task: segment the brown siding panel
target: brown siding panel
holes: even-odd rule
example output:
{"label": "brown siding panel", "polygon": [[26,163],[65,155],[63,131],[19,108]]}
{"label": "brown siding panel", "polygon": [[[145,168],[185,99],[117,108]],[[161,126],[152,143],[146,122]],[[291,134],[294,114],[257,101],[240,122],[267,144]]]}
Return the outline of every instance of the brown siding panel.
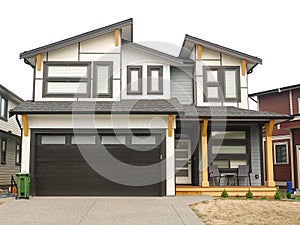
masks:
{"label": "brown siding panel", "polygon": [[259,107],[260,111],[272,112],[284,114],[290,114],[289,97],[289,92],[285,91],[285,92],[270,94],[272,95],[265,95],[259,96]]}
{"label": "brown siding panel", "polygon": [[299,111],[298,98],[300,98],[300,89],[296,89],[292,90],[293,106],[293,113],[295,114],[299,114]]}

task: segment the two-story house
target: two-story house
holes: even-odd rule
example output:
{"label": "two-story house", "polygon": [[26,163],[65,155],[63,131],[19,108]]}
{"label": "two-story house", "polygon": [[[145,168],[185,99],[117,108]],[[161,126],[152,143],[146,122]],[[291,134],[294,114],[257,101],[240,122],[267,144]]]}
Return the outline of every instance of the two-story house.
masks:
{"label": "two-story house", "polygon": [[288,181],[292,181],[292,186],[299,189],[300,185],[300,116],[300,84],[283,87],[251,94],[249,96],[257,102],[259,111],[270,111],[294,116],[294,119],[281,123],[274,127],[273,138],[274,179],[278,187],[285,187]]}
{"label": "two-story house", "polygon": [[[133,27],[132,18],[105,27],[28,51],[21,53],[19,57],[33,69],[34,91],[34,100],[26,102],[10,111],[11,115],[22,115],[23,139],[22,165],[20,169],[31,173],[31,195],[148,195],[169,196],[185,192],[179,188],[192,187],[199,193],[208,193],[218,195],[223,191],[224,187],[211,188],[212,182],[209,178],[208,165],[214,165],[226,172],[235,172],[239,165],[248,165],[250,169],[252,187],[265,195],[275,193],[275,185],[273,175],[272,152],[270,147],[273,124],[288,119],[286,115],[248,110],[248,86],[247,77],[253,70],[255,66],[262,63],[262,59],[186,35],[179,57],[174,56],[133,42]],[[268,144],[264,155],[261,142],[263,126],[268,128]],[[240,179],[239,185],[247,185],[249,181],[245,177]],[[226,179],[222,179],[220,185],[227,185]],[[263,172],[266,158],[266,176]]]}
{"label": "two-story house", "polygon": [[0,170],[0,188],[7,188],[10,184],[11,179],[11,175],[14,175],[18,172],[20,172],[21,158],[21,125],[18,125],[17,120],[13,117],[9,119],[8,111],[24,101],[18,96],[0,84],[0,144],[1,152],[0,159],[1,157]]}

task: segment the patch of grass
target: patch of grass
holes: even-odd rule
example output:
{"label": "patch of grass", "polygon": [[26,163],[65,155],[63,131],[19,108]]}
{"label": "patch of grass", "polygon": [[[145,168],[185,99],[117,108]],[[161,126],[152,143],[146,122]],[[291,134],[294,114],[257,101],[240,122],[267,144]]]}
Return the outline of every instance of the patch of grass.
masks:
{"label": "patch of grass", "polygon": [[228,193],[225,188],[221,194],[221,198],[228,198]]}
{"label": "patch of grass", "polygon": [[284,194],[282,193],[278,190],[277,190],[274,196],[274,199],[277,200],[282,200],[280,199],[284,198]]}
{"label": "patch of grass", "polygon": [[249,199],[253,199],[253,194],[250,190],[250,187],[248,191],[246,194],[246,198]]}
{"label": "patch of grass", "polygon": [[287,192],[286,195],[287,198],[290,199],[292,198],[290,197],[292,197],[290,192]]}

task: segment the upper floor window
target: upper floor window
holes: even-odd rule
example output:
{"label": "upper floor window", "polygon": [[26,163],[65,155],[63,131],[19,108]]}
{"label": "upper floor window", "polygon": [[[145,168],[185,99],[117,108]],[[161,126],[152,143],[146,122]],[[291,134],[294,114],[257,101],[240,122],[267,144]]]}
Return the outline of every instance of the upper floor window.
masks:
{"label": "upper floor window", "polygon": [[148,80],[148,94],[153,95],[160,94],[158,95],[163,94],[163,66],[148,66],[147,69],[148,76],[147,74]]}
{"label": "upper floor window", "polygon": [[1,119],[7,120],[8,106],[8,100],[2,97],[2,99],[0,96],[1,101],[0,110],[1,111],[0,116]]}
{"label": "upper floor window", "polygon": [[287,142],[283,142],[285,143],[274,143],[275,163],[276,164],[286,164],[288,163],[287,144],[288,146]]}
{"label": "upper floor window", "polygon": [[94,73],[93,82],[94,82],[93,89],[94,97],[112,97],[113,81],[113,63],[111,62],[96,62],[95,61],[93,70],[94,68],[93,75]]}
{"label": "upper floor window", "polygon": [[45,62],[44,67],[44,78],[43,93],[43,97],[90,97],[90,77],[91,71],[89,62]]}
{"label": "upper floor window", "polygon": [[142,93],[142,66],[127,66],[127,94],[132,95],[141,95]]}
{"label": "upper floor window", "polygon": [[205,101],[218,101],[222,100],[230,102],[231,101],[240,101],[240,67],[204,67],[204,97]]}
{"label": "upper floor window", "polygon": [[5,139],[1,139],[1,164],[6,164],[6,159],[7,145],[7,141]]}

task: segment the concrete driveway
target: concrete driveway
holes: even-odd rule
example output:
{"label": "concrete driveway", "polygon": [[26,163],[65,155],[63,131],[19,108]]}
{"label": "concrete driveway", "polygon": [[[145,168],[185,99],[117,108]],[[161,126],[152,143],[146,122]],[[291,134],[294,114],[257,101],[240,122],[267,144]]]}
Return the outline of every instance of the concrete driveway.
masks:
{"label": "concrete driveway", "polygon": [[212,199],[208,196],[193,196],[183,197],[179,196],[177,197],[34,197],[29,200],[16,200],[13,198],[0,198],[0,202],[4,202],[0,207],[0,220],[1,225],[8,224],[28,224],[33,225],[33,224],[74,225],[99,224],[106,225],[146,225],[150,224],[161,225],[191,225],[203,224],[193,211],[187,205],[197,202]]}

